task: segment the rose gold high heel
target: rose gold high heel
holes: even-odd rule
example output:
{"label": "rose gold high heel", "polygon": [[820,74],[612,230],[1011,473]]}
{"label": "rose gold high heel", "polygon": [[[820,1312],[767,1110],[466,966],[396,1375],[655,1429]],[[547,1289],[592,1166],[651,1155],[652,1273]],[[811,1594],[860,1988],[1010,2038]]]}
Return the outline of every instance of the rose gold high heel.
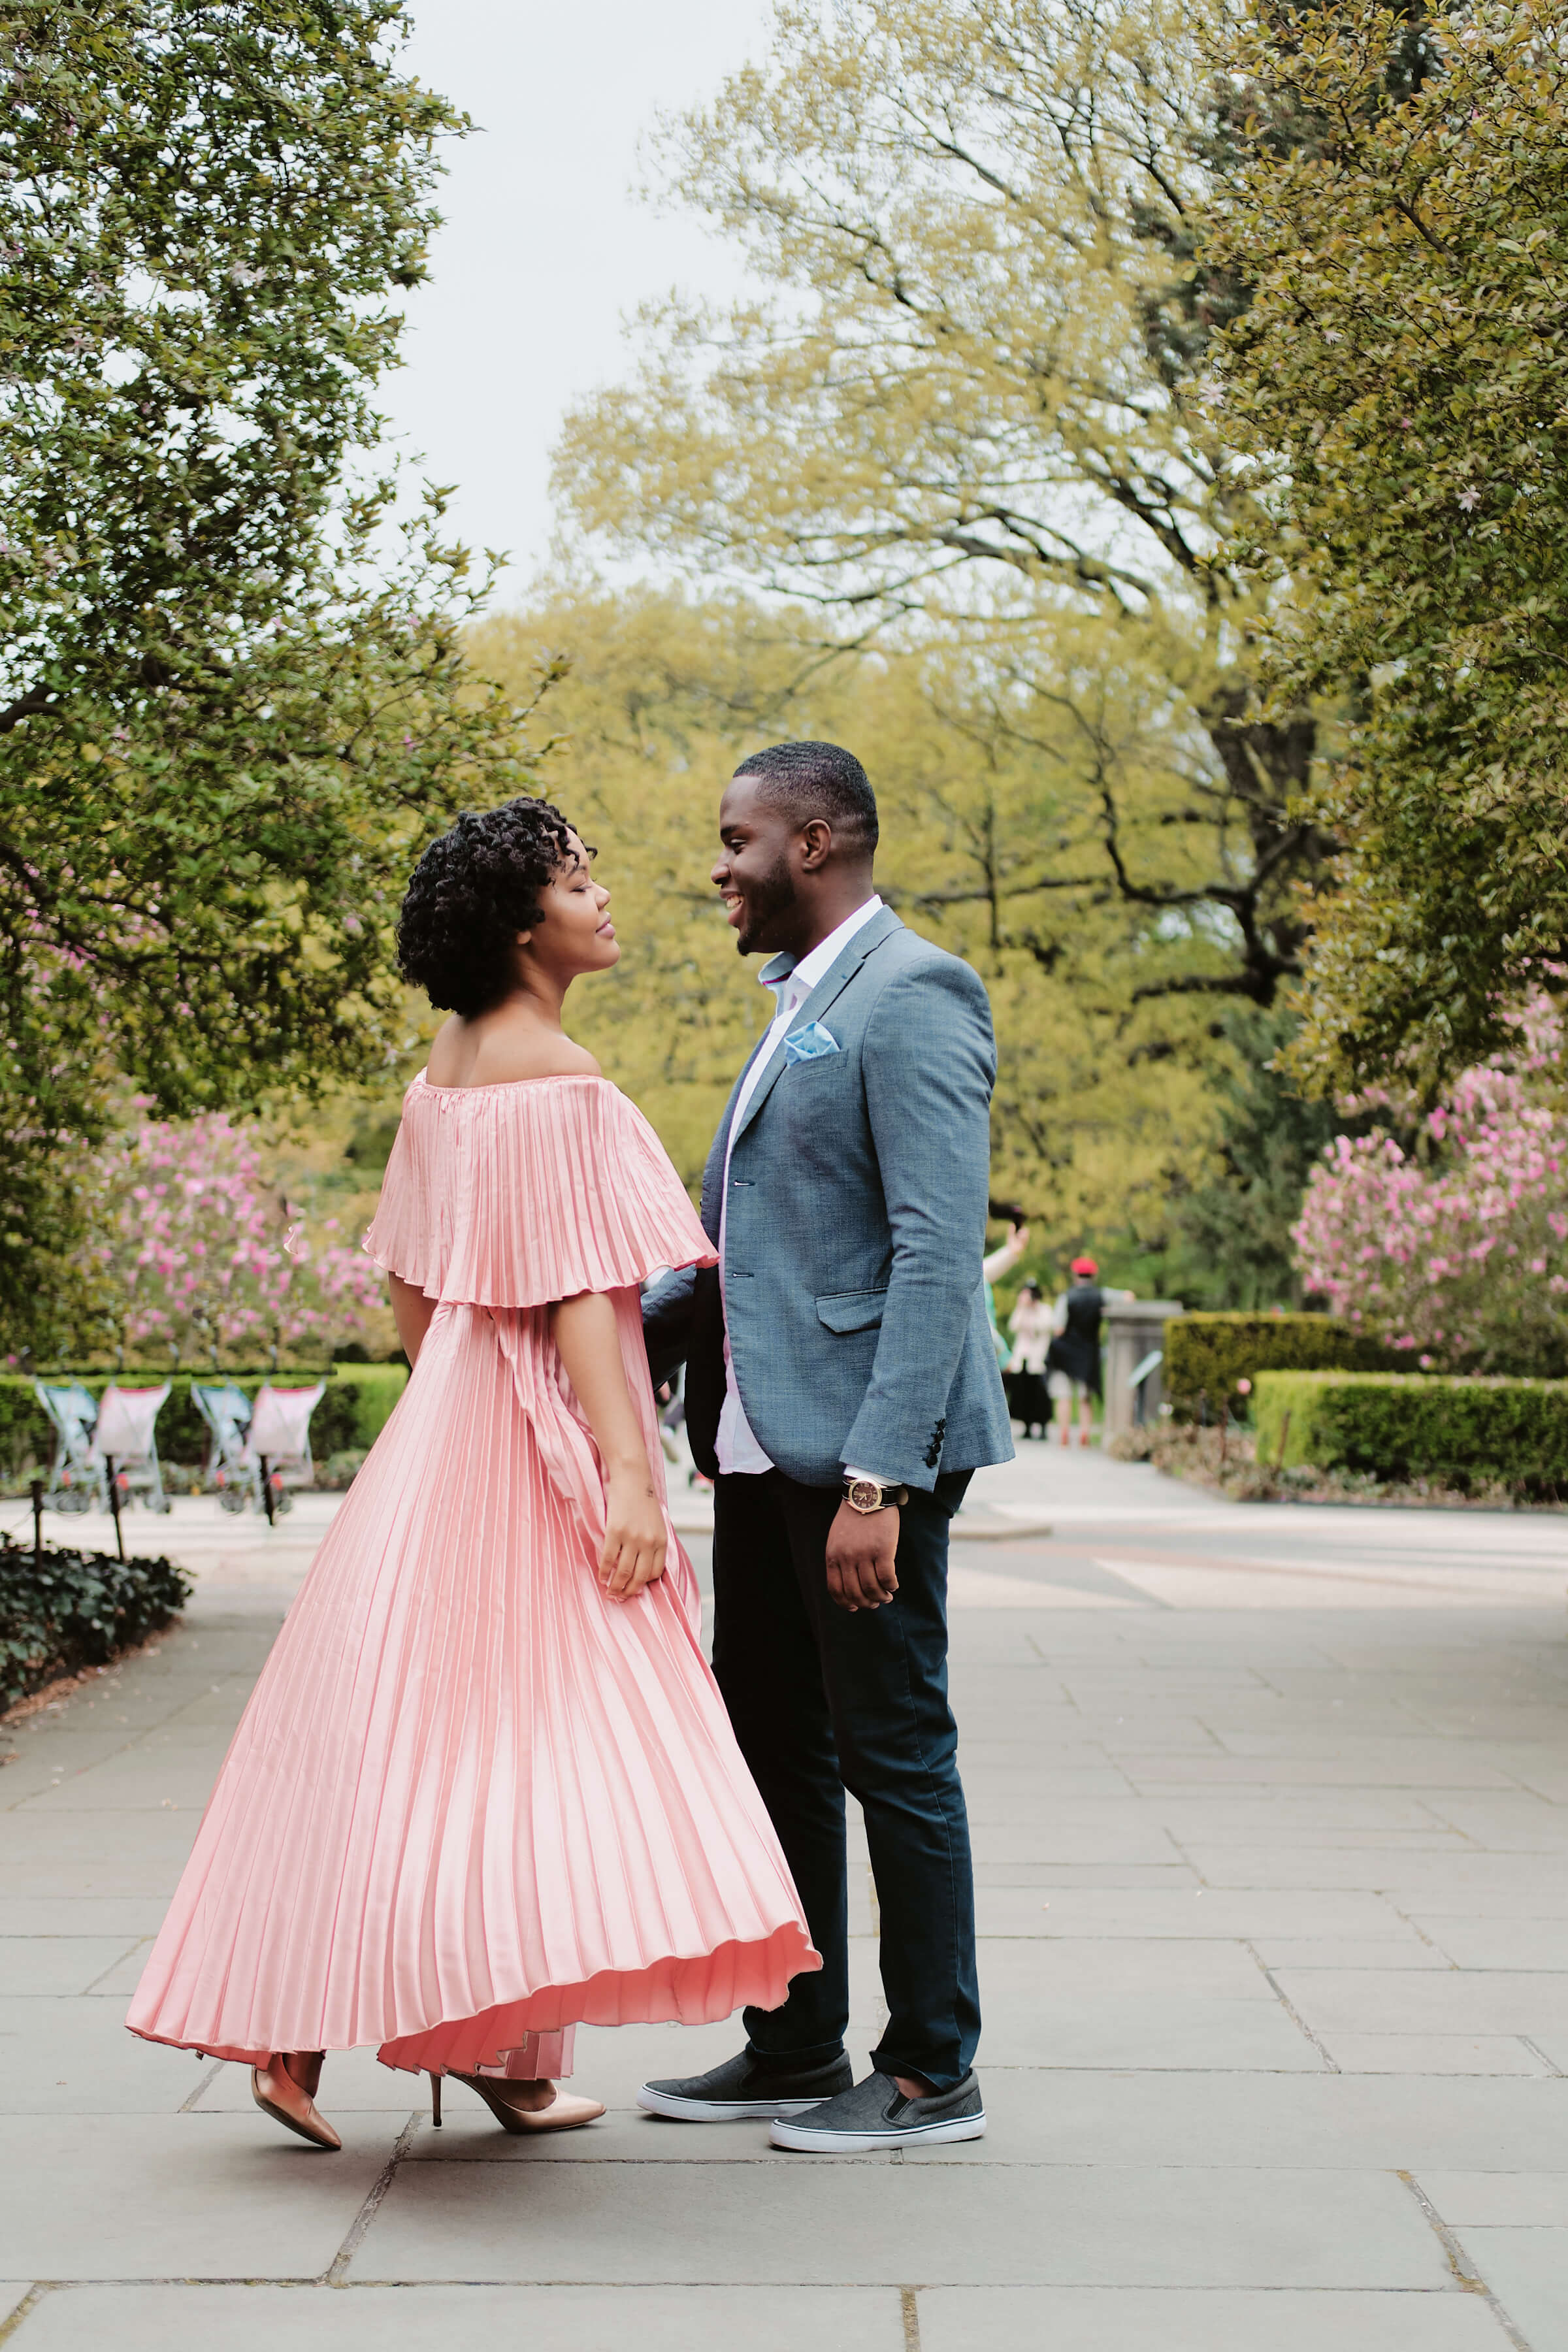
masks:
{"label": "rose gold high heel", "polygon": [[[603,2103],[558,2092],[549,2105],[541,2108],[523,2107],[506,2094],[531,2092],[538,2087],[536,2083],[511,2082],[508,2078],[455,2072],[454,2076],[479,2095],[506,2131],[521,2136],[574,2128],[591,2123],[606,2113]],[[439,2094],[433,2077],[434,2120],[439,2123]]]}
{"label": "rose gold high heel", "polygon": [[252,2069],[251,2084],[255,2103],[274,2120],[315,2146],[329,2151],[341,2151],[341,2137],[315,2107],[314,2094],[319,2085],[325,2053],[270,2053],[266,2068]]}

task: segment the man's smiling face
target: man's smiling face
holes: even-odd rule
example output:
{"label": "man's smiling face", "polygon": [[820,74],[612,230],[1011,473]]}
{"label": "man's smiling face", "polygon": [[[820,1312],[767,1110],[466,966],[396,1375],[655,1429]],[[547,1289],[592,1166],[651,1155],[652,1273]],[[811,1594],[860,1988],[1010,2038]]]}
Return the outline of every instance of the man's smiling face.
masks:
{"label": "man's smiling face", "polygon": [[739,953],[773,954],[790,943],[784,932],[793,930],[797,904],[795,873],[791,850],[800,832],[788,814],[763,799],[751,777],[732,778],[721,800],[719,823],[721,848],[710,876],[724,902],[731,926],[736,932]]}

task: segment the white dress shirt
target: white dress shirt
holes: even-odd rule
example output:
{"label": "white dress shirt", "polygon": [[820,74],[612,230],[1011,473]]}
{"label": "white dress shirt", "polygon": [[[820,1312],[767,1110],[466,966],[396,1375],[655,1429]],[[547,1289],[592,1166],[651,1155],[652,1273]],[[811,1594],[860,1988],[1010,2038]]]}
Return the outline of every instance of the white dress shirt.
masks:
{"label": "white dress shirt", "polygon": [[[762,983],[775,991],[776,1013],[742,1082],[731,1118],[723,1173],[719,1243],[721,1288],[724,1282],[730,1164],[735,1136],[756,1087],[803,1004],[857,932],[880,910],[884,902],[874,893],[785,975]],[[725,1391],[716,1438],[717,1463],[721,1475],[762,1475],[774,1467],[750,1426],[735,1381],[726,1323],[724,1342]]]}

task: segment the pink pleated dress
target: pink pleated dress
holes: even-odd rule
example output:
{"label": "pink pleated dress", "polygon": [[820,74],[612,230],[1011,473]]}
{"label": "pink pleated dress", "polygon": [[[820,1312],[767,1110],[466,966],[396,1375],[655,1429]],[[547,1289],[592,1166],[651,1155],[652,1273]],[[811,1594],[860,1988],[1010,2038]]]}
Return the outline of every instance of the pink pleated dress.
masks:
{"label": "pink pleated dress", "polygon": [[712,1263],[714,1254],[651,1127],[609,1082],[564,1076],[467,1089],[435,1087],[414,1080],[367,1247],[376,1263],[439,1300],[408,1387],[339,1510],[250,1697],[127,2019],[142,2037],[256,2064],[269,2052],[374,2045],[393,2067],[542,2076],[569,2073],[574,2022],[704,2021],[783,2002],[791,1977],[819,1966],[789,1872],[700,1647],[700,1594],[671,1527],[666,1575],[628,1601],[609,1598],[595,1572],[605,1507],[598,1452],[552,1340],[550,1305],[586,1290],[614,1295],[624,1361],[662,1497],[662,1459],[640,1326],[638,1284],[659,1266]]}

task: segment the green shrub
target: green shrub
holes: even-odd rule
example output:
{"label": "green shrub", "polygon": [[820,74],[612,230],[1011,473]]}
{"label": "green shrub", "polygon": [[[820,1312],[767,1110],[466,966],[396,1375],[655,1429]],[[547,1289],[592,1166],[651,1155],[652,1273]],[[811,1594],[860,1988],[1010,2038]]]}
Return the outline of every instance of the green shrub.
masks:
{"label": "green shrub", "polygon": [[[322,1399],[321,1412],[336,1394],[347,1404],[352,1398],[352,1419],[347,1435],[334,1441],[331,1450],[368,1450],[381,1432],[402,1394],[409,1377],[406,1368],[399,1363],[341,1364],[335,1365],[327,1398]],[[314,1449],[323,1454],[330,1449],[323,1444]]]}
{"label": "green shrub", "polygon": [[122,1562],[109,1555],[53,1547],[45,1549],[37,1567],[31,1549],[0,1538],[0,1711],[58,1677],[108,1662],[120,1650],[132,1647],[169,1622],[183,1609],[191,1591],[190,1580],[166,1559],[132,1558]]}
{"label": "green shrub", "polygon": [[1215,1312],[1184,1315],[1164,1326],[1163,1393],[1178,1419],[1196,1419],[1205,1398],[1209,1417],[1216,1420],[1223,1402],[1235,1416],[1246,1409],[1237,1386],[1242,1378],[1253,1382],[1266,1370],[1393,1370],[1407,1360],[1341,1319],[1320,1314],[1295,1313],[1276,1315]]}
{"label": "green shrub", "polygon": [[1436,1475],[1457,1484],[1503,1482],[1518,1494],[1550,1498],[1568,1494],[1568,1381],[1328,1371],[1267,1371],[1259,1375],[1253,1398],[1259,1460],[1365,1473],[1384,1480]]}
{"label": "green shrub", "polygon": [[[98,1396],[117,1377],[128,1386],[153,1385],[169,1378],[173,1390],[157,1420],[157,1444],[162,1462],[198,1469],[206,1460],[209,1442],[207,1428],[190,1395],[191,1381],[232,1381],[252,1397],[268,1378],[283,1385],[302,1386],[325,1379],[327,1390],[311,1417],[311,1452],[318,1460],[349,1450],[366,1451],[388,1417],[408,1377],[402,1364],[339,1365],[332,1367],[287,1366],[268,1370],[171,1372],[167,1367],[125,1367],[118,1373],[100,1366],[46,1373],[46,1379],[78,1380]],[[47,1466],[53,1457],[53,1427],[36,1396],[31,1377],[0,1373],[0,1476],[12,1486]]]}

